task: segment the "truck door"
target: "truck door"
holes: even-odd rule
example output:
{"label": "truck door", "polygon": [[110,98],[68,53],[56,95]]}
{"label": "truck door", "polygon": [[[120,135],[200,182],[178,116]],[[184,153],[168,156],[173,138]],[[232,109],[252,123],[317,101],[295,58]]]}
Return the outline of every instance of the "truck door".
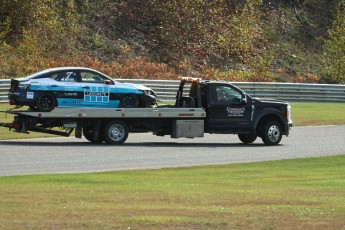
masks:
{"label": "truck door", "polygon": [[210,98],[209,96],[210,101],[208,111],[208,127],[212,129],[213,128],[220,130],[233,130],[246,129],[250,127],[251,123],[251,110],[252,112],[251,102],[250,98],[243,92],[239,89],[234,86],[225,83],[221,84],[218,83],[210,85]]}

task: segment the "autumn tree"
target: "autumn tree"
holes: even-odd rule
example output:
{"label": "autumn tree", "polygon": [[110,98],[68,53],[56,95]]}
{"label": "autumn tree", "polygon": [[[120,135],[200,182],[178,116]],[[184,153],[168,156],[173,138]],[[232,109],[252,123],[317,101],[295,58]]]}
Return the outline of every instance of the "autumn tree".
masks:
{"label": "autumn tree", "polygon": [[18,76],[25,74],[25,72],[31,72],[36,70],[34,69],[30,70],[30,67],[39,66],[37,62],[40,58],[49,57],[53,57],[58,58],[62,56],[71,54],[75,47],[79,35],[77,26],[78,18],[74,10],[74,0],[48,0],[44,1],[38,0],[23,1],[15,0],[2,0],[0,7],[0,14],[1,20],[0,25],[1,29],[0,36],[0,42],[1,58],[5,58],[9,60],[8,65],[1,67],[1,71]]}
{"label": "autumn tree", "polygon": [[345,0],[339,0],[336,10],[336,16],[333,22],[331,27],[328,32],[329,34],[329,38],[325,45],[324,61],[325,67],[325,74],[328,82],[345,84]]}

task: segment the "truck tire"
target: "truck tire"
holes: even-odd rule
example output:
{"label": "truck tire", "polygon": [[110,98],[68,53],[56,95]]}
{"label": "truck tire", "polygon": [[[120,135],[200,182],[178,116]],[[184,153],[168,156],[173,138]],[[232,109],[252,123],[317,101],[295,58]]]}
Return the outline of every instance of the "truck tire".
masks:
{"label": "truck tire", "polygon": [[278,145],[282,138],[282,129],[280,124],[276,121],[270,121],[266,123],[265,123],[262,130],[262,138],[263,142],[267,145]]}
{"label": "truck tire", "polygon": [[98,137],[95,137],[94,132],[92,128],[93,127],[89,127],[85,126],[84,128],[83,126],[83,136],[89,141],[93,143],[102,143],[103,141],[103,139],[101,133],[99,133]]}
{"label": "truck tire", "polygon": [[254,142],[257,138],[257,136],[256,135],[246,134],[238,134],[239,139],[245,144],[249,144]]}
{"label": "truck tire", "polygon": [[49,112],[53,110],[56,106],[56,102],[55,98],[52,94],[48,93],[42,93],[37,99],[35,103],[36,107],[37,107],[38,111],[43,112]]}
{"label": "truck tire", "polygon": [[107,123],[104,129],[104,141],[108,144],[117,145],[121,144],[125,142],[128,136],[128,130],[127,126],[124,122],[116,120]]}

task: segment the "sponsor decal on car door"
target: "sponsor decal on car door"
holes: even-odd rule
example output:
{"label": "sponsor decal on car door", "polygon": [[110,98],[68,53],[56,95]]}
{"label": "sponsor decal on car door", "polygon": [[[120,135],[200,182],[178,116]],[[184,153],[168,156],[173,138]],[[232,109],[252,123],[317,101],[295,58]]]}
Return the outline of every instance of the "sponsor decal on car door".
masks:
{"label": "sponsor decal on car door", "polygon": [[84,87],[84,102],[89,103],[109,103],[109,101],[110,91],[109,86],[91,86],[87,87]]}
{"label": "sponsor decal on car door", "polygon": [[110,87],[106,85],[102,84],[96,84],[98,85],[92,84],[83,84],[83,101],[82,99],[81,104],[82,106],[93,107],[101,107],[105,108],[110,107],[108,108],[115,107],[110,99]]}

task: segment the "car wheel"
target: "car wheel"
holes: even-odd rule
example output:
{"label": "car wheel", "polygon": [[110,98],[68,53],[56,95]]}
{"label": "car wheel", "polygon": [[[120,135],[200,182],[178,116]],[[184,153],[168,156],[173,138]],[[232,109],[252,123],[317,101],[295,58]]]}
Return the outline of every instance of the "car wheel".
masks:
{"label": "car wheel", "polygon": [[137,108],[139,104],[139,102],[138,97],[134,94],[126,94],[128,95],[124,95],[121,101],[120,106],[124,108]]}
{"label": "car wheel", "polygon": [[246,134],[238,134],[239,139],[244,143],[247,144],[253,143],[257,138],[257,136],[256,135]]}
{"label": "car wheel", "polygon": [[48,112],[53,110],[56,106],[56,102],[55,98],[52,94],[46,93],[42,94],[41,94],[36,101],[36,103],[35,104],[38,110],[39,111],[44,112]]}
{"label": "car wheel", "polygon": [[263,142],[267,145],[278,145],[282,138],[282,132],[281,125],[276,121],[271,121],[264,124],[262,131],[262,138]]}
{"label": "car wheel", "polygon": [[112,121],[107,124],[104,129],[104,139],[107,144],[119,145],[125,142],[128,136],[128,130],[127,126],[124,122],[114,120],[116,121]]}

